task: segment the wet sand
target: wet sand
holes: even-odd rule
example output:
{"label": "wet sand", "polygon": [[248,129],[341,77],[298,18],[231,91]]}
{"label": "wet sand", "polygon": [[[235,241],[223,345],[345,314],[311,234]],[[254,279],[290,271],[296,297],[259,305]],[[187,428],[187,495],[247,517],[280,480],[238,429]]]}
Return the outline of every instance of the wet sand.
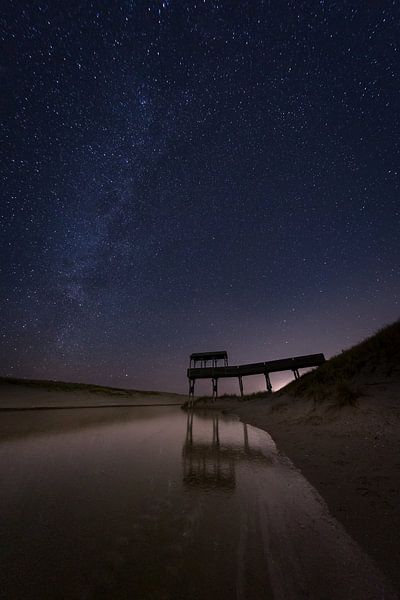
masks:
{"label": "wet sand", "polygon": [[312,402],[275,395],[269,400],[259,400],[244,402],[218,402],[221,410],[233,411],[245,422],[268,431],[283,454],[287,455],[325,500],[331,513],[376,562],[400,592],[400,386],[399,382],[372,382],[362,385],[363,396],[359,398],[358,406],[341,408],[326,404],[316,405]]}

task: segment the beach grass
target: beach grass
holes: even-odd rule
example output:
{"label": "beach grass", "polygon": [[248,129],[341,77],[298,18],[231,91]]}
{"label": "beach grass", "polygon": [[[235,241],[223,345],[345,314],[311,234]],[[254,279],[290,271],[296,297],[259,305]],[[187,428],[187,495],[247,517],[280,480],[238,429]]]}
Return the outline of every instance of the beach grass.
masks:
{"label": "beach grass", "polygon": [[360,382],[374,378],[386,380],[398,377],[400,380],[400,320],[380,330],[374,335],[338,355],[334,356],[316,369],[305,374],[299,379],[291,382],[279,390],[279,394],[289,394],[293,396],[311,398],[318,402],[328,398],[336,400],[339,405],[355,405],[358,397],[360,397]]}

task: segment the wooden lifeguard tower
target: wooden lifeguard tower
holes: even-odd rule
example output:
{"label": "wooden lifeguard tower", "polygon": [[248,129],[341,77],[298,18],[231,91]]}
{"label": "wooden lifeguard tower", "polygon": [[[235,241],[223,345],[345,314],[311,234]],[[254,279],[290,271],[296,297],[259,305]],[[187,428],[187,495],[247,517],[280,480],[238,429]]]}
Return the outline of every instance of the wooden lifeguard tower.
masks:
{"label": "wooden lifeguard tower", "polygon": [[[197,364],[199,363],[201,369],[207,369],[210,361],[212,369],[219,367],[219,363],[223,361],[223,366],[228,367],[228,355],[226,351],[214,351],[212,352],[192,353],[190,356],[190,362],[188,371],[189,383],[189,399],[193,399],[194,395],[195,378],[189,376],[189,372],[193,370],[198,370]],[[212,377],[213,387],[213,398],[217,396],[217,380]]]}
{"label": "wooden lifeguard tower", "polygon": [[215,352],[192,353],[190,356],[190,363],[189,368],[196,368],[198,362],[201,368],[206,368],[209,362],[211,362],[211,366],[217,368],[219,361],[223,361],[223,366],[228,366],[228,355],[226,351],[213,351]]}
{"label": "wooden lifeguard tower", "polygon": [[[263,362],[230,366],[228,363],[228,355],[226,351],[218,351],[214,352],[194,353],[190,355],[190,363],[187,375],[189,382],[189,406],[193,405],[195,381],[198,379],[212,379],[212,397],[214,401],[218,395],[218,380],[222,378],[237,378],[239,383],[240,393],[243,397],[243,377],[262,374],[265,376],[266,388],[268,392],[272,392],[272,386],[269,374],[284,371],[291,371],[297,380],[300,376],[299,369],[316,367],[321,365],[326,361],[323,353],[308,355],[298,356]],[[219,361],[223,361],[223,366],[218,365]],[[210,361],[211,366],[207,366]],[[199,362],[200,367],[196,366]]]}

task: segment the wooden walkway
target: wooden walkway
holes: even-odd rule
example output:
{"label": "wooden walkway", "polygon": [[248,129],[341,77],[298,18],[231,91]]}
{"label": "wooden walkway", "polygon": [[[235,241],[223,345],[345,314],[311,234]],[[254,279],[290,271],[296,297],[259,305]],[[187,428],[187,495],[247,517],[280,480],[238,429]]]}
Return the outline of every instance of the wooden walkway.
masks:
{"label": "wooden walkway", "polygon": [[[270,373],[285,371],[292,371],[296,380],[300,377],[299,373],[299,369],[319,366],[325,362],[325,358],[322,353],[316,354],[293,357],[270,361],[232,366],[227,365],[227,354],[225,360],[225,353],[218,352],[214,353],[209,352],[202,354],[207,355],[207,360],[212,360],[213,366],[209,367],[195,368],[191,367],[194,355],[201,364],[206,364],[201,357],[201,352],[191,356],[190,368],[186,371],[189,382],[189,400],[193,402],[195,381],[198,379],[212,379],[212,396],[214,400],[218,395],[218,380],[222,378],[238,378],[239,385],[241,396],[243,396],[243,377],[253,375],[264,374],[266,382],[266,388],[268,392],[272,392],[272,385],[270,379]],[[222,353],[224,356],[224,366],[215,366]],[[214,355],[219,358],[213,358]]]}

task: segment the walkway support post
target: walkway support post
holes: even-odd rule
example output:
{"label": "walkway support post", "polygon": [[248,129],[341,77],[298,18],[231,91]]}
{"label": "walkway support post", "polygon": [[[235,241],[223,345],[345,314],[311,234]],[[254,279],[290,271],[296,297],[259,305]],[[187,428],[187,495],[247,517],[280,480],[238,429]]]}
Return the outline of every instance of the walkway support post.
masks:
{"label": "walkway support post", "polygon": [[218,380],[217,378],[213,378],[212,381],[212,398],[214,402],[218,396]]}
{"label": "walkway support post", "polygon": [[240,393],[241,397],[243,397],[243,381],[241,376],[239,376],[238,379],[239,383]]}
{"label": "walkway support post", "polygon": [[265,372],[266,388],[268,393],[272,392],[272,385],[270,380],[269,373],[267,372]]}

